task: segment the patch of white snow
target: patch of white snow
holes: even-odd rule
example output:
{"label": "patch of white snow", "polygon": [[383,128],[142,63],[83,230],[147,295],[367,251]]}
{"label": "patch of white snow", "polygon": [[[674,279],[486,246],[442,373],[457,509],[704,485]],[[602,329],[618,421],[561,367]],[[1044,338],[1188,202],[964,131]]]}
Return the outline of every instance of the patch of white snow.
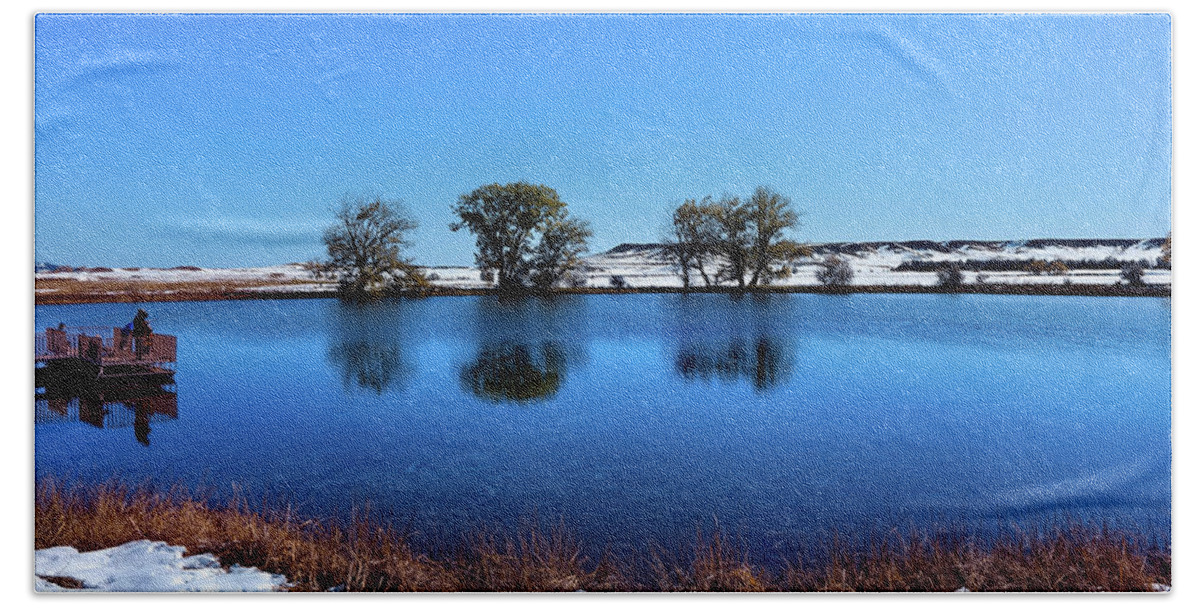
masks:
{"label": "patch of white snow", "polygon": [[138,540],[117,547],[82,553],[72,547],[55,547],[35,551],[35,576],[40,577],[68,577],[82,582],[84,589],[67,589],[37,577],[35,591],[171,592],[176,591],[215,592],[225,591],[238,592],[275,591],[287,586],[286,576],[235,565],[226,570],[222,568],[217,558],[208,553],[184,557],[185,548],[160,541]]}

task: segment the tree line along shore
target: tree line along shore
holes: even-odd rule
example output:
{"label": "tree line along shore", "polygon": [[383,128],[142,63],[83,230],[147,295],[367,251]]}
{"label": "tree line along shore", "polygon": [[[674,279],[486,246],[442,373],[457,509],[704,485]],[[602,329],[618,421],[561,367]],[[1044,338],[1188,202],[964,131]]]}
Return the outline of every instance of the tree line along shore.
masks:
{"label": "tree line along shore", "polygon": [[[999,284],[977,285],[968,284],[958,287],[921,286],[857,285],[838,287],[812,286],[770,286],[746,290],[718,287],[689,289],[688,294],[721,293],[735,296],[772,293],[859,294],[909,293],[914,294],[966,294],[1131,297],[1168,297],[1172,294],[1170,285],[1041,285]],[[236,285],[224,284],[215,286],[182,284],[158,291],[142,288],[126,289],[100,284],[35,295],[35,305],[60,305],[106,303],[136,303],[243,300],[313,299],[342,297],[336,290],[314,291],[298,291],[261,289],[247,290]],[[596,295],[686,293],[680,287],[581,287],[577,288],[560,288],[548,295]],[[497,294],[496,288],[431,287],[406,297],[467,296],[483,296]]]}
{"label": "tree line along shore", "polygon": [[[433,268],[423,267],[402,253],[413,245],[410,236],[417,224],[396,200],[345,197],[322,238],[327,257],[303,263],[304,278],[280,272],[255,277],[179,278],[163,281],[105,277],[114,269],[83,269],[92,275],[75,281],[51,274],[35,276],[35,304],[323,297],[334,296],[350,300],[447,295],[586,293],[590,294],[697,292],[741,293],[764,292],[833,293],[960,293],[1125,296],[1170,296],[1170,284],[1144,280],[1148,270],[1170,273],[1171,237],[1163,239],[1155,260],[1099,260],[905,260],[891,270],[928,275],[935,280],[921,284],[880,282],[876,276],[857,278],[851,255],[822,251],[792,238],[801,218],[789,198],[768,187],[757,187],[749,197],[687,199],[670,213],[669,234],[650,257],[666,271],[659,282],[633,281],[618,273],[608,273],[605,284],[597,285],[592,259],[585,258],[592,231],[587,221],[571,216],[556,191],[547,186],[518,182],[486,185],[462,196],[450,209],[457,219],[448,228],[469,231],[476,240],[475,263],[476,280],[447,285]],[[1082,269],[1110,269],[1113,275],[1100,284],[1094,276],[1077,283],[1067,274]],[[1063,278],[1057,282],[1011,281],[1014,274]],[[809,267],[812,281],[797,281],[801,267]],[[179,275],[203,270],[195,267],[178,267]]]}
{"label": "tree line along shore", "polygon": [[[668,234],[658,252],[680,281],[679,291],[688,292],[696,288],[737,293],[770,288],[792,276],[800,260],[815,258],[813,248],[792,238],[800,223],[800,212],[793,208],[791,199],[769,187],[760,185],[746,198],[732,195],[687,199],[670,213]],[[452,231],[467,230],[476,238],[475,264],[481,279],[502,294],[545,293],[567,289],[597,289],[588,283],[584,258],[592,232],[588,222],[571,216],[557,192],[548,186],[517,182],[486,185],[462,196],[451,209],[457,220],[448,226]],[[431,290],[430,278],[409,258],[401,257],[401,250],[412,245],[407,236],[417,223],[394,208],[396,204],[380,199],[344,199],[334,224],[323,234],[328,258],[308,263],[313,273],[337,281],[339,296],[349,299],[369,299],[393,295],[420,295]],[[1028,287],[1011,291],[987,284],[986,275],[977,272],[975,288],[964,286],[966,263],[944,261],[922,270],[934,272],[938,291],[1029,293]],[[853,266],[842,256],[834,254],[822,257],[815,275],[819,288],[836,292],[856,289]],[[1121,264],[1118,284],[1126,293],[1164,295],[1161,289],[1148,289],[1143,277],[1149,264],[1145,260]],[[1026,269],[1033,274],[1065,275],[1070,268],[1062,261],[1031,260]],[[1169,233],[1154,266],[1170,268],[1171,244]],[[1040,293],[1113,293],[1113,289],[1046,290]],[[628,286],[614,275],[611,288],[618,291]],[[900,290],[913,290],[915,286],[895,286]]]}

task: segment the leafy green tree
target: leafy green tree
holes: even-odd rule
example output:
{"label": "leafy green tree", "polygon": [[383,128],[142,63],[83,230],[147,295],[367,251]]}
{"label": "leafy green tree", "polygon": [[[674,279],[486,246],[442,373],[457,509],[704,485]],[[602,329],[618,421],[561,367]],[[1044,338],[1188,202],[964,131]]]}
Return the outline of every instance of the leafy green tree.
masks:
{"label": "leafy green tree", "polygon": [[352,200],[346,196],[335,215],[337,221],[325,230],[323,238],[329,260],[313,264],[314,271],[338,279],[340,295],[349,299],[362,299],[407,292],[426,287],[428,283],[411,259],[401,257],[400,250],[412,246],[406,235],[417,227],[417,222],[397,210],[400,204],[377,197],[372,201],[361,197]]}
{"label": "leafy green tree", "polygon": [[[708,285],[726,282],[734,284],[740,289],[768,284],[774,279],[788,276],[790,261],[812,254],[807,248],[785,236],[799,225],[799,214],[791,208],[791,200],[768,187],[760,187],[745,201],[735,196],[726,196],[715,202],[706,197],[701,204],[691,199],[676,209],[672,217],[671,255],[684,280],[684,289],[690,288],[690,269],[697,269]],[[705,268],[708,261],[720,261],[714,280],[710,280]]]}
{"label": "leafy green tree", "polygon": [[695,199],[688,199],[673,211],[671,232],[666,250],[672,261],[680,273],[685,291],[690,290],[692,270],[698,272],[707,287],[713,284],[706,268],[714,253],[718,230],[715,224],[711,197],[707,197],[698,203]]}
{"label": "leafy green tree", "polygon": [[808,254],[807,250],[800,244],[785,237],[787,231],[797,228],[799,224],[799,214],[791,208],[790,199],[767,187],[759,186],[745,205],[745,211],[751,234],[750,247],[747,253],[748,264],[751,275],[749,285],[753,286],[771,283],[772,279],[784,276],[789,263]]}
{"label": "leafy green tree", "polygon": [[739,198],[726,196],[710,208],[717,230],[717,238],[714,249],[721,257],[723,262],[717,274],[718,281],[733,281],[740,290],[746,287],[745,276],[749,266],[750,250],[753,240],[748,221],[748,211]]}
{"label": "leafy green tree", "polygon": [[552,286],[579,264],[579,258],[587,249],[587,240],[592,234],[586,222],[568,217],[566,205],[551,187],[520,182],[505,184],[489,184],[462,196],[451,209],[460,220],[449,225],[452,231],[466,229],[476,236],[476,265],[483,271],[494,270],[500,291],[514,291],[532,287],[545,289]]}

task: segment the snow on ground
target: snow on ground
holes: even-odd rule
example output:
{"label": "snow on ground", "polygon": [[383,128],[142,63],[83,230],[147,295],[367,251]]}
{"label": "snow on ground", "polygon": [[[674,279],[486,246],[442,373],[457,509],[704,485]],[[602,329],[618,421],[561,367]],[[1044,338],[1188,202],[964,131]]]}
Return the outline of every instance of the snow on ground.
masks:
{"label": "snow on ground", "polygon": [[[185,548],[160,541],[138,540],[113,548],[81,553],[72,547],[56,547],[35,551],[35,592],[79,591],[140,592],[158,592],[181,591],[210,592],[229,591],[233,592],[276,591],[288,584],[284,576],[235,565],[227,569],[222,568],[217,558],[208,553],[184,557]],[[82,582],[83,588],[77,589],[60,586],[41,577],[66,577]]]}
{"label": "snow on ground", "polygon": [[[1153,266],[1161,254],[1160,239],[1135,241],[1029,241],[999,242],[965,241],[942,243],[925,242],[837,243],[812,246],[816,253],[792,266],[792,276],[772,282],[782,286],[818,286],[816,274],[823,259],[836,254],[852,266],[854,285],[887,286],[931,286],[937,284],[935,272],[895,271],[903,262],[1030,261],[1098,261],[1112,258],[1122,263],[1143,262]],[[224,269],[181,267],[169,269],[139,268],[94,268],[36,272],[36,279],[72,279],[82,281],[142,281],[156,283],[155,290],[164,293],[163,284],[222,281],[248,284],[236,288],[246,291],[286,292],[316,292],[333,291],[335,284],[318,280],[300,263],[265,267]],[[621,245],[610,251],[584,258],[583,284],[588,287],[682,287],[682,280],[656,245]],[[1014,271],[992,272],[964,272],[964,282],[968,283],[1113,285],[1120,282],[1120,270],[1077,270],[1058,275]],[[434,286],[450,288],[482,288],[491,286],[474,267],[424,267]],[[1170,285],[1172,273],[1167,269],[1147,269],[1142,279],[1150,285]],[[695,286],[703,283],[698,274],[691,279]],[[53,289],[41,288],[36,293],[51,293]]]}
{"label": "snow on ground", "polygon": [[[1075,261],[1115,259],[1123,262],[1146,262],[1153,265],[1161,254],[1161,247],[1136,240],[1132,246],[1106,245],[1029,247],[1016,242],[991,247],[983,243],[970,243],[944,252],[932,247],[922,248],[896,243],[857,247],[853,244],[815,245],[817,253],[792,266],[792,276],[772,281],[773,286],[815,286],[820,284],[816,276],[822,262],[831,255],[837,255],[850,264],[854,274],[851,284],[877,286],[933,286],[937,284],[936,273],[893,270],[909,260],[934,263],[994,260],[1033,261]],[[588,287],[610,287],[615,277],[629,287],[682,287],[682,280],[670,262],[659,251],[642,246],[619,246],[612,251],[586,258]],[[1036,274],[1018,271],[996,272],[964,272],[964,283],[976,283],[980,274],[984,276],[981,282],[1000,284],[1061,284],[1112,285],[1120,282],[1120,269],[1105,270],[1071,270],[1064,275]],[[1166,269],[1146,269],[1142,280],[1151,285],[1171,284],[1171,271]],[[821,254],[820,250],[827,247],[850,251]],[[692,285],[702,285],[702,277],[693,272]],[[716,272],[714,267],[707,269],[710,276]]]}
{"label": "snow on ground", "polygon": [[70,279],[82,281],[103,281],[107,280],[126,281],[168,282],[225,281],[313,281],[313,275],[301,264],[293,263],[266,267],[234,268],[202,268],[187,266],[167,269],[155,268],[85,268],[67,270],[45,271],[35,273],[36,279]]}

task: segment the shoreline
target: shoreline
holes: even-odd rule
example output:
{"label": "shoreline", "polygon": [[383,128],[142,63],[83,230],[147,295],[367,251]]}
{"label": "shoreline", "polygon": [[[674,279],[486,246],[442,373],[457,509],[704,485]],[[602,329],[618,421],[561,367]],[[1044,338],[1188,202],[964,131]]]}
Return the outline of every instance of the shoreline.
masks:
{"label": "shoreline", "polygon": [[[1048,284],[966,284],[955,288],[919,285],[854,285],[832,288],[822,286],[794,285],[757,287],[741,290],[727,287],[693,288],[686,291],[680,287],[598,287],[562,288],[547,292],[528,292],[532,296],[662,294],[675,293],[744,295],[790,293],[836,295],[867,294],[962,294],[1117,297],[1171,297],[1171,285],[1146,285],[1142,286],[1082,284],[1074,285]],[[236,287],[222,290],[202,290],[188,291],[185,283],[174,289],[161,291],[118,292],[104,291],[101,284],[96,291],[34,294],[34,306],[112,303],[160,303],[167,302],[300,299],[329,299],[339,297],[335,290],[306,291],[281,289],[240,289]],[[496,288],[434,287],[422,292],[381,299],[394,299],[453,296],[485,296],[498,294]]]}
{"label": "shoreline", "polygon": [[824,559],[790,561],[779,569],[754,562],[736,537],[717,524],[698,526],[692,543],[673,551],[653,545],[629,555],[587,552],[565,523],[549,526],[534,522],[513,531],[479,530],[457,546],[432,554],[411,544],[412,531],[399,531],[377,520],[358,517],[343,525],[323,518],[310,519],[290,510],[253,509],[247,497],[236,498],[224,506],[178,485],[165,492],[119,484],[66,484],[42,478],[35,490],[35,550],[70,546],[80,551],[98,551],[137,541],[155,541],[186,549],[188,555],[210,553],[224,564],[235,564],[285,576],[291,591],[527,592],[568,591],[635,592],[690,592],[705,591],[786,592],[1121,591],[1162,592],[1172,588],[1171,544],[1160,544],[1139,533],[1081,521],[1048,527],[1003,527],[992,541],[942,528],[895,529],[882,537],[832,537]]}

